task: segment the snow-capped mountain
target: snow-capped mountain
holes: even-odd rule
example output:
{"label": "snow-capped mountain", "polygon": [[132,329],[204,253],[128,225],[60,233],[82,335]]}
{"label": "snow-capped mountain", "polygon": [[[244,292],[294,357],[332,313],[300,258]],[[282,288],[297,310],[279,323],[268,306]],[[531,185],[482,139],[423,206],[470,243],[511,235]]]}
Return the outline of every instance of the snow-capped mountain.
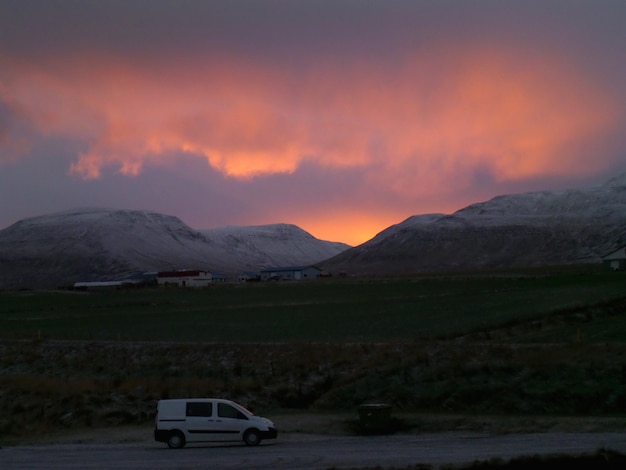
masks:
{"label": "snow-capped mountain", "polygon": [[351,247],[343,243],[333,242],[322,242],[307,232],[292,224],[270,224],[258,226],[228,226],[200,231],[208,240],[221,246],[225,246],[247,257],[262,254],[264,258],[258,262],[264,265],[269,266],[308,265],[327,259],[329,252],[334,251],[339,253]]}
{"label": "snow-capped mountain", "polygon": [[603,255],[626,244],[626,174],[600,185],[581,189],[533,192],[499,196],[485,202],[473,204],[450,215],[434,214],[414,216],[381,232],[370,241],[342,253],[319,265],[331,272],[345,271],[356,274],[412,273],[434,271],[589,263],[600,262]]}
{"label": "snow-capped mountain", "polygon": [[250,227],[227,227],[197,231],[191,228],[175,217],[153,212],[99,209],[76,210],[26,219],[0,231],[0,288],[27,287],[51,287],[89,280],[118,279],[137,272],[183,269],[204,269],[233,276],[245,271],[258,271],[264,267],[313,264],[332,273],[343,271],[354,274],[394,274],[490,268],[554,265],[600,262],[602,256],[626,244],[626,174],[600,185],[587,188],[502,195],[485,202],[473,204],[452,214],[434,214],[416,215],[386,229],[371,240],[353,249],[344,244],[319,240],[294,225],[278,224]]}
{"label": "snow-capped mountain", "polygon": [[136,272],[157,271],[179,269],[202,269],[234,276],[243,271],[257,271],[270,265],[298,265],[313,264],[333,256],[348,248],[348,245],[319,240],[295,226],[279,225],[233,228],[232,236],[228,229],[207,230],[204,234],[187,226],[178,218],[153,212],[105,209],[79,209],[21,220],[0,232],[0,288],[29,287],[52,287],[72,284],[77,281],[120,279]]}

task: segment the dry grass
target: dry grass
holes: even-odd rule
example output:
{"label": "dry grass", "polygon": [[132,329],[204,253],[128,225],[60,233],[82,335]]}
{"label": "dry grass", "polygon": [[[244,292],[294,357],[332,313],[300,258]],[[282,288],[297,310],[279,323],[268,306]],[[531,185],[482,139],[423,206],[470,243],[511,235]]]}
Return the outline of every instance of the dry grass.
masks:
{"label": "dry grass", "polygon": [[623,412],[626,395],[626,345],[507,345],[456,341],[401,344],[187,344],[64,342],[0,342],[0,437],[4,442],[16,436],[39,435],[68,431],[136,425],[151,428],[156,402],[161,398],[195,396],[226,396],[240,402],[262,415],[276,416],[281,428],[295,433],[354,433],[357,405],[369,402],[392,403],[399,430],[410,432],[461,430],[505,432],[563,430],[623,430],[626,426]]}

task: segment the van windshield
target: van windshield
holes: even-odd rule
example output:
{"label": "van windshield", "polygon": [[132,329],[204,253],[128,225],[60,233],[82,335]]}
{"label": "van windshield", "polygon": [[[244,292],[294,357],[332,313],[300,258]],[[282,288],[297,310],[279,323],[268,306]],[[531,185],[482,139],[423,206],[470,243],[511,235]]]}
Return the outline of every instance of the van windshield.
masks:
{"label": "van windshield", "polygon": [[238,409],[248,415],[254,415],[254,413],[253,413],[241,405],[237,403],[233,402],[233,405]]}

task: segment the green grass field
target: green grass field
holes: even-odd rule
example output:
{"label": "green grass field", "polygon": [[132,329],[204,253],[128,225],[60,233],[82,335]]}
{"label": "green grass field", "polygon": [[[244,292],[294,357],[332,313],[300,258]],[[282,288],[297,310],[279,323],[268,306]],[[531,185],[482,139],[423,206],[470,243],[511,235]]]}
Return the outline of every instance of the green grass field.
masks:
{"label": "green grass field", "polygon": [[[557,428],[567,415],[605,423],[610,419],[610,429],[626,429],[626,364],[626,274],[603,271],[595,267],[377,279],[338,279],[296,283],[285,282],[217,286],[200,289],[157,288],[100,292],[54,291],[0,291],[0,439],[17,434],[45,434],[63,428],[95,427],[142,422],[149,426],[156,400],[167,397],[226,396],[258,410],[283,412],[293,410],[349,412],[362,403],[381,402],[393,404],[395,410],[437,416],[462,416],[464,427],[483,429],[489,415],[525,421],[524,430],[545,429],[540,423],[548,419]],[[432,426],[421,420],[410,425],[417,430],[440,429],[441,420]],[[498,424],[493,428],[505,432],[519,428]],[[18,402],[4,397],[21,396]]]}
{"label": "green grass field", "polygon": [[450,338],[475,333],[541,322],[546,326],[557,316],[563,320],[545,328],[517,332],[518,341],[557,342],[571,341],[581,335],[594,341],[626,341],[626,332],[622,327],[626,313],[608,309],[610,305],[626,297],[626,277],[622,274],[583,268],[558,271],[536,271],[411,278],[357,280],[350,279],[314,282],[225,285],[201,289],[158,288],[101,292],[0,292],[0,339],[45,338],[50,339],[95,340],[236,342],[294,342],[407,341]]}

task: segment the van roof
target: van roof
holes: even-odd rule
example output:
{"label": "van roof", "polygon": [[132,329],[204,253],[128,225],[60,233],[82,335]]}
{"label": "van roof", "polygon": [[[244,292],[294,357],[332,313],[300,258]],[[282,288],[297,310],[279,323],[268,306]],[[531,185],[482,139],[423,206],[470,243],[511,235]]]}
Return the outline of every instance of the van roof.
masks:
{"label": "van roof", "polygon": [[188,402],[200,402],[209,400],[213,401],[229,403],[234,403],[232,400],[220,398],[215,398],[207,397],[205,398],[188,398],[166,399],[162,399],[158,401],[161,402],[183,402],[181,401]]}

